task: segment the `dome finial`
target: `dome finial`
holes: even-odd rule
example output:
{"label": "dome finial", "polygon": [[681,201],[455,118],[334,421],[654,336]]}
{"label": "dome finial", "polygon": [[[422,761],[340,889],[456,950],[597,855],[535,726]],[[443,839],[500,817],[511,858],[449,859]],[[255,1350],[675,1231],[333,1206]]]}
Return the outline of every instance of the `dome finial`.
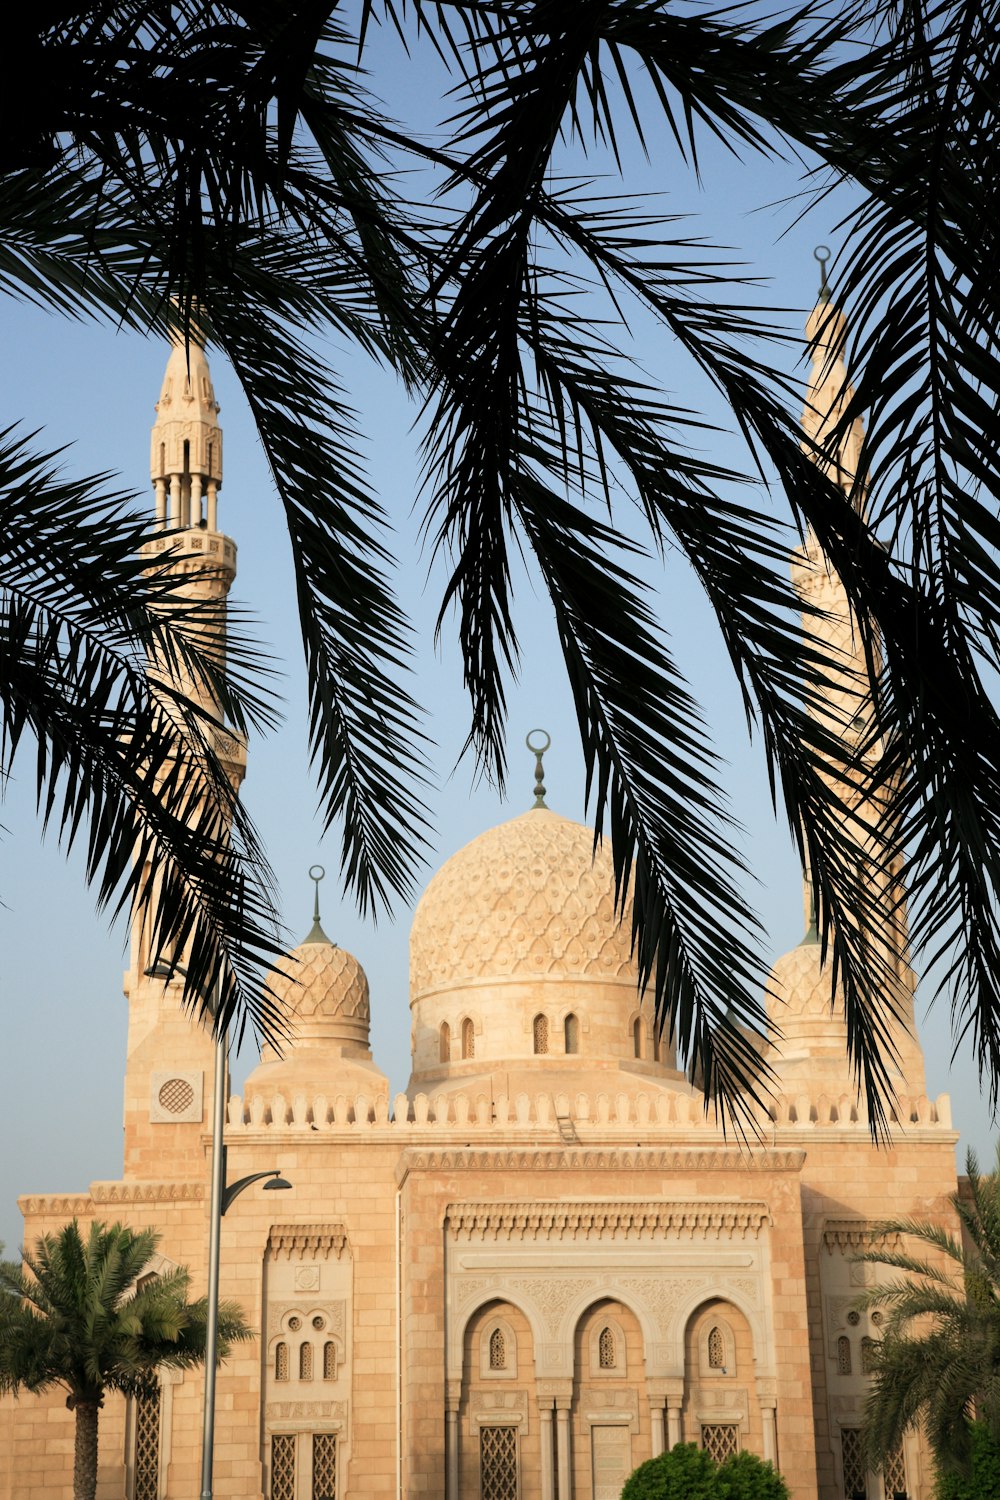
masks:
{"label": "dome finial", "polygon": [[309,878],[314,882],[314,901],[313,924],[311,930],[303,942],[307,943],[324,943],[333,946],[320,924],[319,895],[319,884],[325,876],[325,869],[318,863],[309,868]]}
{"label": "dome finial", "polygon": [[[546,809],[543,758],[545,752],[550,748],[551,738],[546,731],[539,729],[534,729],[526,736],[525,745],[535,756],[535,784],[534,791],[535,799],[532,810],[539,809]],[[534,737],[542,735],[545,743],[532,743]]]}
{"label": "dome finial", "polygon": [[827,269],[831,256],[830,248],[825,245],[820,245],[814,248],[813,254],[820,267],[820,285],[818,295],[818,302],[827,303],[831,300],[831,291],[827,279]]}

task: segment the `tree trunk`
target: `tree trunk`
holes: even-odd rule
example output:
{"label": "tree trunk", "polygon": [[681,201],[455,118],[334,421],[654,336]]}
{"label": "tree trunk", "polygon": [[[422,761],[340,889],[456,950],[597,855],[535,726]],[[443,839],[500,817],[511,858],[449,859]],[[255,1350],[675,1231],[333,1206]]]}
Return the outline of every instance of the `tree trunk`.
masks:
{"label": "tree trunk", "polygon": [[78,1401],[75,1406],[74,1500],[95,1500],[98,1468],[98,1421],[99,1403],[95,1401]]}

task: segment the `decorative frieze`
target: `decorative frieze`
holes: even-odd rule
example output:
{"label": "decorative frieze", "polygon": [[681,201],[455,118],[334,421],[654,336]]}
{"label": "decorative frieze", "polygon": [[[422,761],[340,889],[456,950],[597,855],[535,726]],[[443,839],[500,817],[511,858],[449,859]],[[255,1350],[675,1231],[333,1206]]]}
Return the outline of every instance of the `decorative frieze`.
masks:
{"label": "decorative frieze", "polygon": [[858,1255],[871,1249],[876,1242],[881,1247],[897,1250],[901,1244],[899,1235],[885,1236],[877,1233],[875,1229],[866,1219],[832,1219],[825,1222],[823,1232],[823,1244],[829,1253],[836,1251],[845,1255]]}
{"label": "decorative frieze", "polygon": [[772,1222],[766,1203],[717,1200],[630,1201],[577,1203],[557,1201],[490,1203],[451,1203],[446,1210],[446,1226],[452,1237],[470,1240],[615,1240],[670,1236],[675,1237],[724,1239],[757,1237],[762,1227]]}
{"label": "decorative frieze", "polygon": [[347,1415],[347,1403],[343,1401],[322,1401],[318,1402],[296,1401],[286,1402],[267,1402],[265,1406],[265,1417],[268,1424],[279,1422],[306,1422],[345,1423]]}
{"label": "decorative frieze", "polygon": [[338,1260],[347,1245],[346,1231],[341,1223],[329,1224],[276,1224],[271,1226],[267,1249],[274,1258],[284,1254],[289,1260],[294,1255],[328,1259],[332,1250]]}
{"label": "decorative frieze", "polygon": [[677,1172],[708,1171],[738,1171],[743,1174],[766,1172],[799,1172],[805,1160],[805,1152],[798,1149],[781,1150],[767,1149],[744,1153],[732,1148],[587,1148],[453,1148],[415,1149],[404,1152],[397,1170],[397,1180],[401,1182],[410,1171],[471,1171],[477,1173],[508,1170],[537,1172],[566,1170],[587,1172],[602,1171],[651,1170]]}

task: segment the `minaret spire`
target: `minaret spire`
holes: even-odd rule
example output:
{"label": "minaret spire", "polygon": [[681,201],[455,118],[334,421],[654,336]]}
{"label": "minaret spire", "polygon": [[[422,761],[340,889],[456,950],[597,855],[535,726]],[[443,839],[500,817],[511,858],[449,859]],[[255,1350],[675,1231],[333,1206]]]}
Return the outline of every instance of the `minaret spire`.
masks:
{"label": "minaret spire", "polygon": [[[852,837],[865,844],[864,828],[871,829],[871,882],[883,888],[884,926],[876,939],[885,954],[886,999],[896,1018],[890,1027],[907,1090],[918,1095],[924,1088],[924,1062],[913,1028],[914,975],[909,967],[905,904],[898,870],[884,867],[884,820],[891,815],[886,795],[872,795],[861,766],[881,753],[873,718],[871,671],[879,668],[868,656],[843,583],[822,552],[812,526],[792,560],[792,584],[805,606],[802,637],[825,657],[825,682],[810,704],[810,712],[844,751],[829,766],[829,782],[852,824]],[[827,249],[818,247],[822,278],[816,303],[806,323],[810,365],[803,416],[803,449],[861,513],[866,507],[866,477],[861,470],[865,429],[859,416],[845,420],[855,397],[846,366],[847,322],[826,280]],[[786,1011],[775,1017],[788,1035],[800,1031],[801,1056],[817,1067],[824,1057],[831,1066],[846,1050],[846,1029],[840,999],[830,1011],[829,980],[807,979],[805,968],[796,980],[800,989],[813,987],[800,1022],[786,1023]],[[812,879],[807,869],[804,879],[805,933],[798,967],[806,963],[806,952],[820,953]],[[793,1008],[803,999],[786,996]]]}
{"label": "minaret spire", "polygon": [[[217,529],[218,492],[222,482],[222,434],[208,362],[196,328],[186,343],[179,332],[172,339],[151,436],[151,474],[155,498],[155,521],[140,553],[151,566],[166,567],[180,582],[174,597],[192,602],[189,628],[204,656],[225,662],[227,598],[236,573],[236,543]],[[202,1122],[211,1118],[215,1044],[208,1028],[192,1021],[179,1005],[180,977],[167,984],[151,970],[151,940],[138,907],[132,923],[130,965],[124,981],[129,1004],[129,1030],[125,1088],[125,1178],[160,1175],[181,1180],[202,1170]],[[246,740],[224,723],[214,673],[198,672],[178,655],[160,659],[153,655],[146,670],[201,710],[205,732],[212,736],[217,757],[234,789],[240,786],[246,770]],[[205,808],[192,796],[192,815],[202,817]],[[148,890],[152,876],[147,866],[140,888]],[[229,812],[219,805],[220,829]],[[172,777],[175,768],[165,763],[163,777]],[[178,714],[178,735],[185,733]],[[174,957],[183,966],[184,953]]]}
{"label": "minaret spire", "polygon": [[222,434],[218,419],[219,405],[216,401],[205,351],[197,329],[192,326],[187,343],[179,332],[174,332],[151,437],[151,476],[155,489],[157,522],[170,529],[195,528],[217,531],[217,498],[222,479]]}

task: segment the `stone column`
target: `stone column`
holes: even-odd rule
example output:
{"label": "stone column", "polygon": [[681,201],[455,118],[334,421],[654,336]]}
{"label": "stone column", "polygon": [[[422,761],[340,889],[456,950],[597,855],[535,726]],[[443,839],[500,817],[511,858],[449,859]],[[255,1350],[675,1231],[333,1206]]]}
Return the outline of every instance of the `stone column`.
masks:
{"label": "stone column", "polygon": [[458,1441],[458,1409],[448,1408],[446,1415],[446,1500],[459,1500],[459,1464]]}
{"label": "stone column", "polygon": [[650,1401],[651,1435],[651,1456],[655,1458],[664,1451],[665,1443],[665,1403],[663,1397],[651,1396]]}
{"label": "stone column", "polygon": [[558,1404],[557,1411],[557,1456],[559,1500],[572,1500],[572,1485],[570,1447],[569,1405]]}
{"label": "stone column", "polygon": [[667,1408],[667,1446],[671,1448],[682,1441],[681,1416],[681,1404],[670,1401]]}
{"label": "stone column", "polygon": [[777,1461],[776,1409],[774,1405],[762,1405],[763,1436],[763,1458],[777,1467]]}
{"label": "stone column", "polygon": [[551,1402],[543,1399],[539,1404],[541,1458],[541,1500],[554,1500],[554,1457],[552,1407]]}

